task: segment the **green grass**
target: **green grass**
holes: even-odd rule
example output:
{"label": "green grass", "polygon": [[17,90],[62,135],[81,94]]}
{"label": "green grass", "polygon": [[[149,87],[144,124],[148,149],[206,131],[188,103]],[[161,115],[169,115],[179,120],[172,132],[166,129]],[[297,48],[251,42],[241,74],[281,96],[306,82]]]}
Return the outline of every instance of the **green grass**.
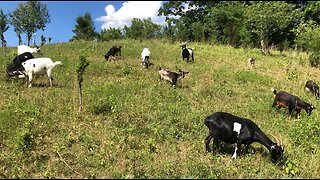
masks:
{"label": "green grass", "polygon": [[[291,51],[284,52],[285,57],[277,51],[272,51],[273,56],[263,56],[258,49],[237,49],[227,46],[198,43],[188,43],[195,50],[195,63],[187,63],[182,60],[179,43],[173,43],[162,40],[121,40],[106,42],[75,42],[46,45],[42,47],[43,55],[34,55],[38,57],[49,57],[55,61],[62,61],[63,65],[53,69],[54,85],[51,89],[47,77],[39,76],[34,78],[34,86],[27,89],[27,81],[22,79],[6,80],[6,64],[11,62],[15,56],[16,48],[11,48],[5,53],[0,49],[0,137],[0,178],[7,178],[298,178],[320,178],[319,124],[319,112],[316,108],[309,117],[303,110],[300,119],[288,118],[285,109],[277,110],[271,108],[273,97],[272,88],[289,92],[296,95],[320,108],[320,102],[304,89],[305,82],[310,79],[320,83],[319,69],[309,67],[308,54]],[[233,147],[227,144],[225,150],[213,155],[205,152],[204,140],[209,133],[204,124],[204,118],[215,111],[223,111],[254,120],[267,135],[273,134],[282,136],[285,150],[285,163],[282,167],[274,165],[266,148],[257,143],[252,144],[254,151],[245,155],[241,154],[236,161],[232,160]],[[168,82],[159,80],[158,66],[176,71],[180,68],[190,72],[185,79],[179,80],[176,88],[172,88]],[[84,74],[83,91],[83,111],[79,115],[79,91],[76,71],[80,54],[85,56],[90,63]],[[108,62],[104,61],[104,55],[114,43],[123,45],[122,52],[123,58]],[[140,53],[146,45],[151,51],[151,61],[154,65],[147,69],[142,68],[140,61]],[[257,60],[256,69],[250,69],[247,63],[249,56],[255,56]]]}

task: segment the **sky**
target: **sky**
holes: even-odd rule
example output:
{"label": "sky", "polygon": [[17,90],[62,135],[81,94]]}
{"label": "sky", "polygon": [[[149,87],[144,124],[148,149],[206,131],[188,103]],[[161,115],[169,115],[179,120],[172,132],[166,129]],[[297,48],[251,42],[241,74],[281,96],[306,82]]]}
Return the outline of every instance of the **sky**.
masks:
{"label": "sky", "polygon": [[[107,29],[111,27],[116,28],[122,28],[126,25],[130,27],[132,18],[137,18],[141,19],[150,17],[154,23],[162,25],[165,23],[165,16],[159,17],[158,14],[158,10],[165,1],[40,1],[41,3],[46,4],[50,15],[51,22],[47,24],[44,31],[38,30],[35,35],[36,44],[40,45],[41,35],[45,36],[48,44],[48,37],[52,37],[51,43],[68,42],[75,34],[71,31],[75,28],[76,22],[76,18],[83,15],[87,12],[90,13],[95,25],[95,31],[100,32],[103,28]],[[4,12],[6,14],[11,13],[18,8],[18,4],[27,2],[25,1],[0,1],[0,7]],[[4,33],[5,39],[10,47],[18,45],[18,39],[11,25],[10,25],[9,29]],[[23,44],[27,44],[27,40],[25,34],[22,35]],[[31,44],[33,45],[33,40]]]}

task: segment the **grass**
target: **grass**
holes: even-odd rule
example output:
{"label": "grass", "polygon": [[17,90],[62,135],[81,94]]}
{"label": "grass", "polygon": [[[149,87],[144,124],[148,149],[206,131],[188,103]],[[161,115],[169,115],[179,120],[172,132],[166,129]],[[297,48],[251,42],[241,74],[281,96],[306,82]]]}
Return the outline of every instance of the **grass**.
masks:
{"label": "grass", "polygon": [[[49,57],[55,61],[62,61],[63,65],[53,69],[54,86],[50,89],[47,77],[34,77],[34,87],[28,89],[26,81],[21,79],[7,80],[5,76],[7,63],[11,63],[16,54],[16,48],[9,48],[6,53],[0,52],[0,126],[0,178],[7,178],[298,178],[320,178],[319,123],[319,112],[316,108],[309,117],[303,110],[300,119],[286,117],[286,109],[272,109],[273,95],[270,89],[284,90],[296,95],[320,108],[320,103],[308,92],[304,90],[304,83],[310,79],[317,81],[320,77],[319,69],[310,67],[307,54],[288,50],[282,54],[277,51],[272,51],[273,56],[263,56],[259,49],[236,49],[228,46],[199,43],[188,43],[195,51],[195,63],[187,63],[182,61],[179,44],[160,40],[121,40],[107,42],[75,42],[46,45],[42,47],[43,55],[34,55],[38,57]],[[254,143],[252,152],[238,157],[236,161],[232,161],[233,146],[228,144],[224,150],[214,155],[205,152],[204,140],[209,133],[204,124],[204,118],[215,111],[224,111],[254,120],[267,135],[273,134],[282,136],[285,149],[285,164],[279,167],[272,163],[267,149],[258,143]],[[191,72],[179,82],[177,88],[172,88],[168,82],[159,81],[158,66],[176,71],[180,69]],[[80,55],[84,55],[90,63],[84,74],[83,89],[83,111],[79,115],[79,90],[76,71]],[[104,55],[113,44],[121,44],[123,58],[108,62],[104,61]],[[145,70],[140,63],[140,53],[145,46],[151,50],[151,61],[154,65]],[[248,56],[256,56],[256,69],[249,69],[247,62]]]}

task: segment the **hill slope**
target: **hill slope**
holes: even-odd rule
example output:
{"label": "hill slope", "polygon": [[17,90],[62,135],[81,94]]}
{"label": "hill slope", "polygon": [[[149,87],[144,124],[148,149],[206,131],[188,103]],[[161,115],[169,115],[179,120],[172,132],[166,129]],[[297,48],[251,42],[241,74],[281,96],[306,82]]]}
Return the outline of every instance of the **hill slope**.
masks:
{"label": "hill slope", "polygon": [[[182,62],[181,49],[178,43],[172,43],[161,40],[140,41],[136,40],[122,40],[109,42],[75,42],[47,45],[41,48],[43,55],[34,55],[38,57],[49,57],[54,61],[62,61],[63,65],[53,69],[54,86],[49,88],[48,79],[43,76],[34,78],[34,87],[28,88],[25,80],[5,80],[6,64],[12,61],[16,52],[16,48],[9,49],[7,53],[0,52],[0,128],[0,177],[5,178],[292,178],[320,178],[319,123],[319,113],[316,108],[309,117],[303,110],[300,119],[287,118],[285,109],[278,110],[272,109],[273,95],[270,89],[284,90],[296,95],[320,108],[320,103],[308,92],[304,90],[304,83],[310,79],[320,83],[319,69],[310,68],[306,53],[286,52],[284,57],[276,51],[272,52],[273,56],[263,56],[258,49],[236,49],[226,46],[197,43],[189,43],[188,47],[194,48],[195,56],[195,63]],[[254,142],[251,154],[239,156],[236,161],[232,161],[233,146],[227,146],[213,157],[211,153],[205,153],[204,139],[208,136],[208,130],[204,124],[204,118],[215,111],[224,111],[253,120],[268,135],[274,134],[282,137],[285,149],[285,165],[276,167],[271,161],[268,151],[261,145]],[[158,66],[176,71],[180,69],[190,71],[174,90],[167,81],[159,81]],[[90,63],[84,75],[83,90],[83,112],[78,114],[79,94],[76,70],[80,54],[84,54]],[[123,58],[108,62],[104,61],[104,55],[113,44],[121,44]],[[148,69],[141,68],[140,53],[144,47],[148,47],[151,52],[150,61],[154,64]],[[249,69],[247,61],[250,56],[255,56],[257,60],[257,69]]]}

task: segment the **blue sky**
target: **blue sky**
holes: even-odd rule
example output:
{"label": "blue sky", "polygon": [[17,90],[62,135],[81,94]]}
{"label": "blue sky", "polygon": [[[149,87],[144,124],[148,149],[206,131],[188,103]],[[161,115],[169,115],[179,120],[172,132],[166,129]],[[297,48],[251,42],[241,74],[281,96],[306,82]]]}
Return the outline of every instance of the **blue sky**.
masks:
{"label": "blue sky", "polygon": [[[37,45],[40,45],[40,38],[43,34],[46,38],[51,37],[52,39],[51,43],[68,42],[75,34],[71,31],[75,28],[76,22],[76,18],[83,15],[87,12],[90,13],[95,25],[96,31],[100,32],[102,27],[107,29],[110,27],[121,28],[125,25],[130,26],[131,19],[135,17],[141,19],[150,17],[154,23],[160,24],[164,24],[164,17],[157,17],[158,10],[162,5],[164,1],[41,1],[41,3],[46,4],[52,21],[48,23],[44,31],[40,30],[37,31],[35,37]],[[17,8],[19,3],[24,3],[27,1],[0,1],[0,7],[4,12],[6,14],[13,12]],[[18,45],[18,39],[14,31],[12,26],[10,26],[8,31],[4,33],[8,46],[14,46]],[[27,44],[27,40],[25,34],[22,34],[23,44]]]}

